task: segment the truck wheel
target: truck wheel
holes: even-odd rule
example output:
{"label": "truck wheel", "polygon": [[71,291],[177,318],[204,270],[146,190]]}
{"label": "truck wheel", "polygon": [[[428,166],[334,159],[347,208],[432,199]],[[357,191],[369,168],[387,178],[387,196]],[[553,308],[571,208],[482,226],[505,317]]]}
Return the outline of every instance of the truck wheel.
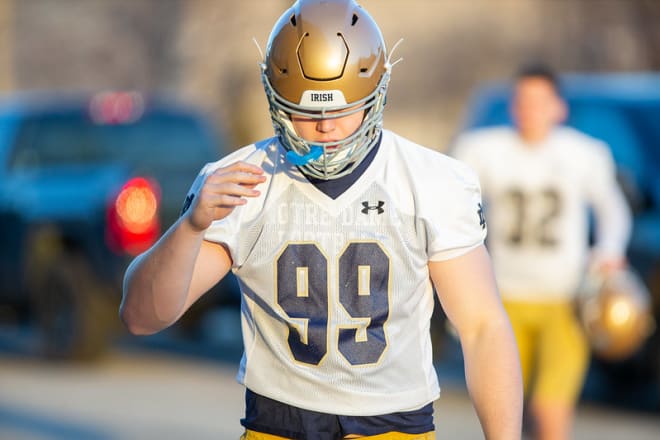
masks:
{"label": "truck wheel", "polygon": [[49,261],[35,269],[35,276],[32,281],[30,290],[33,310],[36,324],[40,333],[38,350],[40,354],[52,359],[73,360],[92,360],[97,358],[106,350],[117,319],[117,301],[112,301],[113,295],[97,279],[88,263],[81,255],[66,254]]}

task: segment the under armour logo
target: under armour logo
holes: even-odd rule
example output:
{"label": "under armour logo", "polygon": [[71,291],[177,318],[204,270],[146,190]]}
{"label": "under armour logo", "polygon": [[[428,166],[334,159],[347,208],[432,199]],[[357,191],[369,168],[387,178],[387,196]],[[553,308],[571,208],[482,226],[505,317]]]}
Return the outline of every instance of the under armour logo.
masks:
{"label": "under armour logo", "polygon": [[191,193],[186,197],[182,207],[181,214],[179,215],[183,216],[187,211],[190,207],[194,198],[194,193]]}
{"label": "under armour logo", "polygon": [[477,211],[479,218],[479,223],[483,230],[486,226],[486,221],[481,203],[479,203],[478,206],[478,211]]}
{"label": "under armour logo", "polygon": [[364,214],[368,214],[368,212],[372,210],[376,210],[378,215],[384,213],[384,209],[382,208],[386,202],[382,201],[378,201],[377,205],[369,205],[369,201],[363,201],[361,206],[365,207],[360,211]]}

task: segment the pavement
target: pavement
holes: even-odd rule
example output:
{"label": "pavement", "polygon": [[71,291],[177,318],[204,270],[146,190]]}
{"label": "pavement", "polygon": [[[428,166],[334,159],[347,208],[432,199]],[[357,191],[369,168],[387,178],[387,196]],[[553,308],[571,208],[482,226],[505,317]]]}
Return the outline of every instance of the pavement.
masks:
{"label": "pavement", "polygon": [[[240,345],[230,341],[218,341],[202,344],[180,342],[174,343],[165,335],[119,344],[100,361],[92,364],[78,364],[45,362],[11,347],[10,342],[21,338],[0,330],[0,440],[172,440],[238,439],[242,431],[239,421],[243,412],[243,389],[235,380]],[[583,402],[579,407],[574,438],[578,440],[657,440],[660,436],[660,414],[635,412]],[[438,368],[443,394],[435,404],[437,439],[479,439],[483,436],[460,375],[455,368],[442,364]]]}

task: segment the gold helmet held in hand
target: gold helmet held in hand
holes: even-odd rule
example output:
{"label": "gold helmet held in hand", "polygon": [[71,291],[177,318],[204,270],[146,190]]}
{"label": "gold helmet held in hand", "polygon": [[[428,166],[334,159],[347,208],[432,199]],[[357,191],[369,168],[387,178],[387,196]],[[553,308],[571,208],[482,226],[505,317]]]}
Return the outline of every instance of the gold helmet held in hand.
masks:
{"label": "gold helmet held in hand", "polygon": [[[269,38],[265,59],[262,65],[262,80],[269,103],[271,118],[276,132],[296,165],[307,175],[323,179],[334,179],[351,172],[377,142],[382,128],[382,116],[391,69],[382,35],[376,23],[367,12],[353,0],[320,1],[316,0],[299,0],[283,14],[274,27]],[[316,119],[341,117],[363,110],[366,114],[360,128],[348,138],[327,144],[312,145],[297,135],[291,124],[290,115],[297,114]]]}
{"label": "gold helmet held in hand", "polygon": [[578,298],[578,310],[580,318],[594,355],[599,358],[612,361],[624,360],[632,355],[639,349],[654,330],[655,324],[651,312],[651,298],[649,292],[639,277],[631,269],[625,269],[604,277],[590,275]]}

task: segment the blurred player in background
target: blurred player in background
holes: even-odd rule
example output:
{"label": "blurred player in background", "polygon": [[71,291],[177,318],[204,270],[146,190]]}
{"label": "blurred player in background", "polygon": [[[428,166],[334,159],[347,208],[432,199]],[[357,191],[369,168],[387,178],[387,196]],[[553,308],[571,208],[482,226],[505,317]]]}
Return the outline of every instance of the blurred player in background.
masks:
{"label": "blurred player in background", "polygon": [[519,439],[522,408],[522,384],[513,333],[497,293],[489,259],[483,243],[487,231],[480,213],[480,189],[476,176],[461,163],[382,129],[382,116],[392,66],[380,30],[366,11],[350,0],[322,1],[298,1],[284,13],[271,32],[261,75],[277,136],[250,145],[203,169],[187,197],[182,216],[151,249],[135,259],[126,272],[121,317],[133,334],[152,334],[174,323],[196,300],[232,270],[238,277],[242,293],[242,326],[245,348],[237,379],[246,386],[245,439],[333,439],[372,436],[382,439],[435,439],[432,404],[440,392],[433,364],[429,327],[433,306],[433,281],[445,311],[459,332],[465,358],[467,383],[483,429],[489,439]]}
{"label": "blurred player in background", "polygon": [[[615,177],[615,167],[607,145],[561,124],[567,117],[567,105],[561,97],[557,77],[547,66],[537,65],[521,69],[514,84],[511,110],[515,128],[506,127],[486,128],[462,135],[454,146],[453,154],[476,170],[482,185],[489,228],[488,248],[492,256],[498,285],[514,329],[520,353],[526,397],[535,426],[536,437],[540,439],[568,439],[570,434],[575,404],[581,390],[589,358],[589,347],[574,313],[574,297],[587,267],[597,271],[608,272],[623,268],[631,223],[629,210]],[[593,208],[597,227],[594,248],[588,249],[588,207]]]}

